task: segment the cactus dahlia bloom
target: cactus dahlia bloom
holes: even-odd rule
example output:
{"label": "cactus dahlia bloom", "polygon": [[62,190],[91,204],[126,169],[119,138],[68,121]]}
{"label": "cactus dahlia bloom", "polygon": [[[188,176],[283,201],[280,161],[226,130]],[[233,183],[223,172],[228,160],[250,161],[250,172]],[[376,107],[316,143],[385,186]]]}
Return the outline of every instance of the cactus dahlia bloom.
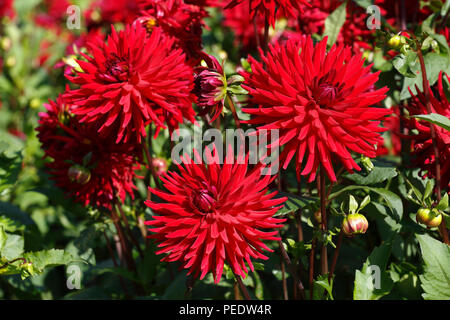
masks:
{"label": "cactus dahlia bloom", "polygon": [[[156,215],[146,223],[154,234],[150,236],[158,241],[160,249],[157,254],[168,253],[161,261],[179,261],[182,268],[187,269],[197,277],[203,278],[207,273],[212,272],[216,283],[220,282],[225,262],[229,265],[235,274],[243,276],[248,272],[247,265],[253,271],[252,258],[267,259],[262,250],[273,251],[264,244],[262,240],[277,240],[277,231],[261,231],[265,229],[280,228],[285,219],[272,218],[286,198],[274,198],[276,192],[267,193],[269,184],[273,179],[269,176],[261,176],[260,169],[248,171],[248,157],[243,161],[232,161],[228,156],[224,164],[196,164],[189,159],[183,161],[184,165],[178,165],[180,173],[168,172],[161,177],[167,192],[154,189],[148,189],[155,195],[162,199],[162,203],[147,201],[146,205],[150,207]],[[211,153],[206,151],[208,163],[213,163]]]}
{"label": "cactus dahlia bloom", "polygon": [[200,55],[202,48],[202,35],[203,19],[208,16],[207,11],[200,5],[187,4],[182,0],[138,0],[138,6],[140,10],[140,17],[136,20],[146,27],[148,32],[152,32],[155,29],[161,29],[164,34],[175,39],[175,46],[182,49],[186,55],[191,65],[197,65],[200,60]]}
{"label": "cactus dahlia bloom", "polygon": [[109,208],[117,198],[124,200],[128,193],[132,198],[135,188],[133,181],[135,175],[134,171],[137,167],[137,150],[135,146],[130,144],[117,144],[112,141],[98,139],[95,128],[79,123],[76,117],[71,112],[71,108],[60,95],[55,101],[51,101],[46,105],[47,113],[41,113],[38,128],[38,137],[45,151],[46,156],[54,160],[47,164],[51,175],[57,186],[65,190],[67,194],[85,206],[90,205]]}
{"label": "cactus dahlia bloom", "polygon": [[361,54],[353,55],[350,47],[334,46],[327,52],[327,38],[314,46],[311,37],[304,36],[298,41],[288,40],[285,46],[278,44],[271,46],[267,56],[262,55],[262,64],[250,56],[249,60],[253,73],[243,73],[246,80],[243,86],[251,96],[250,104],[256,105],[254,108],[244,108],[243,111],[255,116],[248,123],[259,125],[258,129],[279,129],[279,144],[285,147],[280,155],[285,169],[295,155],[297,176],[309,174],[309,181],[314,181],[320,163],[332,182],[336,180],[332,162],[339,161],[350,172],[361,169],[352,158],[351,151],[357,152],[372,158],[376,156],[375,145],[383,143],[383,139],[380,134],[384,129],[379,127],[380,120],[392,112],[387,109],[371,107],[384,99],[387,88],[374,90],[374,85],[378,78],[378,73],[371,73],[371,66],[365,67]]}
{"label": "cactus dahlia bloom", "polygon": [[[414,149],[413,153],[414,158],[412,164],[416,167],[420,168],[424,177],[436,178],[436,165],[430,126],[428,122],[411,118],[405,123],[410,131],[416,129],[419,133],[410,137],[414,143]],[[450,192],[450,133],[446,130],[436,125],[433,125],[436,133],[436,140],[439,153],[439,160],[441,168],[441,189]],[[430,100],[432,113],[436,113],[444,116],[450,119],[450,103],[445,94],[442,79],[442,74],[441,72],[437,86],[438,95],[434,95],[431,88],[427,88],[430,92]],[[424,94],[418,90],[418,94],[414,96],[412,93],[412,101],[407,108],[411,116],[413,115],[428,114],[426,106],[426,99]]]}
{"label": "cactus dahlia bloom", "polygon": [[117,32],[113,29],[105,45],[99,37],[87,44],[88,50],[91,56],[82,54],[88,61],[76,60],[83,71],[74,76],[66,76],[69,80],[78,85],[79,89],[69,91],[66,95],[68,102],[76,106],[71,111],[79,117],[80,121],[96,126],[101,137],[110,137],[117,142],[140,142],[142,137],[146,137],[146,126],[153,121],[158,130],[166,127],[165,121],[171,130],[175,129],[186,119],[193,122],[195,113],[192,107],[195,97],[191,92],[194,86],[192,68],[186,64],[184,55],[181,50],[173,49],[173,40],[163,36],[160,30],[156,30],[148,36],[145,29],[138,24],[132,26],[128,25],[124,31]]}
{"label": "cactus dahlia bloom", "polygon": [[[261,13],[267,18],[269,23],[274,27],[278,12],[285,17],[296,17],[297,13],[302,11],[302,5],[309,5],[307,0],[249,0],[249,9],[253,18],[257,13]],[[231,0],[231,1],[226,8],[231,8],[241,3],[246,0]]]}

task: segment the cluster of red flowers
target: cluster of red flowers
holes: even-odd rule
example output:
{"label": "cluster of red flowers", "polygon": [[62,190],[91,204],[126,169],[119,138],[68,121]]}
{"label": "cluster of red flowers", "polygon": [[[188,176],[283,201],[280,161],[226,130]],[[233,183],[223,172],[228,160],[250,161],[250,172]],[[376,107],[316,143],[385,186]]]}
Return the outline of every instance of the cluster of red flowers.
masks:
{"label": "cluster of red flowers", "polygon": [[52,177],[55,181],[56,185],[67,191],[68,195],[85,206],[90,205],[111,208],[112,204],[119,199],[123,201],[127,194],[133,196],[134,185],[133,178],[135,177],[134,170],[139,160],[139,156],[135,144],[117,144],[110,140],[99,138],[94,127],[80,123],[73,113],[74,106],[67,103],[63,96],[59,96],[55,101],[51,101],[45,105],[47,112],[41,113],[38,130],[38,135],[47,156],[53,159],[49,166]]}
{"label": "cluster of red flowers", "polygon": [[[241,110],[253,116],[247,123],[257,125],[258,130],[279,129],[278,146],[282,146],[281,159],[284,170],[294,158],[298,178],[303,175],[314,181],[320,166],[332,182],[337,181],[334,166],[339,163],[350,172],[361,169],[352,157],[352,152],[374,158],[383,141],[380,124],[392,111],[379,106],[388,89],[377,89],[378,73],[373,73],[362,57],[361,49],[369,48],[372,31],[365,26],[366,15],[361,8],[348,2],[348,18],[337,44],[327,51],[327,38],[316,44],[306,34],[323,32],[325,18],[344,2],[340,0],[311,1],[297,0],[231,0],[227,1],[157,0],[113,1],[97,0],[86,13],[89,31],[73,41],[87,50],[65,73],[74,87],[46,105],[47,112],[40,115],[39,137],[47,156],[54,160],[48,164],[55,183],[82,204],[110,208],[114,201],[123,201],[127,195],[133,197],[135,170],[142,161],[143,146],[150,124],[156,127],[156,133],[167,128],[172,131],[185,121],[195,124],[195,116],[210,113],[214,119],[221,115],[227,84],[223,66],[214,58],[202,52],[202,31],[207,5],[224,8],[224,24],[235,31],[238,41],[249,51],[265,40],[264,33],[280,17],[286,18],[294,31],[277,38],[265,53],[260,49],[260,60],[249,57],[251,71],[241,73],[245,80],[243,87],[249,94],[248,107]],[[213,273],[216,282],[220,281],[225,262],[229,264],[234,274],[244,276],[253,266],[250,258],[264,258],[263,250],[270,250],[262,240],[276,240],[277,231],[264,232],[260,229],[280,228],[283,221],[272,217],[285,200],[267,192],[272,178],[261,175],[260,168],[249,171],[248,160],[234,164],[234,157],[228,155],[224,164],[194,164],[188,159],[178,166],[178,171],[160,175],[166,190],[149,189],[164,202],[146,201],[155,214],[148,223],[161,250],[157,253],[167,253],[164,261],[179,261],[182,267],[202,278],[209,272]],[[434,159],[430,151],[429,127],[413,120],[410,125],[421,132],[416,138],[417,162],[432,176]],[[448,163],[450,139],[442,130],[437,130],[444,152],[443,184],[448,184],[450,170]],[[439,87],[441,100],[432,97],[434,111],[450,116],[449,104],[442,92],[442,82]],[[410,108],[412,114],[424,113],[423,94],[418,94]],[[125,24],[123,30],[118,32],[113,26],[107,39],[100,30],[118,22]],[[193,109],[194,102],[200,108],[198,115]],[[379,0],[380,4],[388,6],[392,2]],[[55,18],[60,12],[60,7],[55,5]],[[207,152],[209,161],[216,157]],[[202,59],[208,66],[199,66]]]}
{"label": "cluster of red flowers", "polygon": [[[413,141],[413,166],[420,168],[423,176],[431,178],[436,178],[436,161],[431,134],[430,122],[420,121],[412,117],[409,119],[404,119],[406,125],[409,130],[417,130],[418,134],[410,136]],[[440,185],[441,189],[450,191],[450,132],[436,125],[432,125],[436,134],[436,141],[439,154],[441,177]],[[429,97],[431,112],[450,118],[450,103],[444,92],[443,79],[443,74],[441,73],[436,88],[437,94],[433,94],[431,87],[424,89],[429,91]],[[428,114],[427,105],[427,99],[424,92],[417,89],[417,95],[413,95],[411,103],[407,106],[410,116]]]}

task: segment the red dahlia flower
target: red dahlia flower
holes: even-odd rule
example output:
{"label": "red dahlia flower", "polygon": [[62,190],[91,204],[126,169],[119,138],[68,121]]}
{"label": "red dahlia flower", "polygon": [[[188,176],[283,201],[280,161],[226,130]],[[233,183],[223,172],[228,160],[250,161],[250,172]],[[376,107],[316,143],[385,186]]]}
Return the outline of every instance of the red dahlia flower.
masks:
{"label": "red dahlia flower", "polygon": [[202,48],[202,35],[203,19],[208,15],[205,9],[197,5],[186,4],[183,0],[138,0],[139,7],[141,16],[136,20],[142,23],[147,29],[150,32],[158,28],[162,30],[165,35],[175,38],[175,45],[179,48],[183,49],[191,65],[197,65],[200,60],[200,55]]}
{"label": "red dahlia flower", "polygon": [[[223,14],[224,16],[223,25],[231,29],[235,35],[235,45],[243,47],[244,51],[249,52],[256,48],[257,44],[254,23],[248,8],[248,0],[244,0],[243,2],[228,10],[224,10]],[[264,24],[265,26],[264,18],[258,15],[256,18],[257,31],[261,44],[264,40]]]}
{"label": "red dahlia flower", "polygon": [[[256,14],[261,13],[267,18],[269,23],[274,27],[278,12],[285,17],[295,17],[298,13],[302,11],[302,5],[304,4],[309,5],[307,0],[249,0],[249,10],[251,14],[252,19]],[[231,8],[241,3],[246,0],[231,0],[231,1],[226,8]]]}
{"label": "red dahlia flower", "polygon": [[194,86],[193,79],[193,69],[186,64],[184,54],[179,50],[173,48],[173,40],[162,36],[160,31],[156,30],[148,37],[145,28],[139,25],[132,26],[128,25],[125,30],[117,33],[114,28],[105,45],[99,37],[87,45],[91,56],[82,54],[88,61],[76,60],[84,72],[78,72],[76,76],[67,76],[73,83],[78,84],[81,88],[67,92],[68,102],[74,105],[73,113],[80,117],[81,122],[89,123],[96,126],[102,137],[112,136],[117,142],[141,141],[141,137],[146,137],[146,126],[151,122],[155,123],[158,130],[165,127],[166,121],[171,131],[186,119],[193,122],[195,113],[192,107],[195,97],[191,92]]}
{"label": "red dahlia flower", "polygon": [[37,14],[35,18],[36,24],[46,28],[52,28],[58,31],[61,25],[65,20],[67,13],[66,14],[67,8],[72,4],[67,0],[44,0],[43,4],[45,8],[43,8],[43,12]]}
{"label": "red dahlia flower", "polygon": [[361,170],[351,156],[351,150],[369,157],[376,157],[376,150],[374,145],[383,143],[383,139],[379,133],[385,129],[378,127],[382,118],[392,112],[387,109],[370,107],[383,100],[388,89],[373,90],[373,86],[378,79],[378,73],[370,73],[371,66],[365,67],[360,54],[353,56],[350,47],[334,46],[327,52],[327,38],[314,46],[311,37],[302,37],[300,41],[288,40],[286,46],[279,45],[271,46],[267,56],[263,56],[261,64],[250,56],[249,60],[253,73],[244,73],[246,80],[244,87],[252,97],[250,102],[258,107],[242,109],[256,117],[247,122],[260,125],[259,129],[279,129],[279,144],[285,146],[280,156],[285,169],[296,153],[297,175],[309,175],[309,181],[314,181],[320,163],[332,181],[337,181],[331,160],[339,160],[348,171]]}
{"label": "red dahlia flower", "polygon": [[[200,273],[201,280],[208,272],[212,272],[216,283],[220,281],[225,261],[236,275],[244,276],[248,272],[246,263],[253,272],[254,268],[250,258],[267,259],[262,250],[273,251],[264,244],[262,240],[277,240],[277,231],[264,232],[260,229],[280,228],[285,220],[272,218],[286,198],[273,198],[277,192],[267,193],[269,184],[273,179],[269,176],[261,176],[259,169],[248,172],[248,156],[246,161],[237,162],[227,158],[224,165],[211,164],[207,166],[184,160],[184,166],[178,165],[180,174],[173,172],[166,173],[161,178],[168,192],[150,189],[152,193],[162,199],[163,203],[149,201],[145,202],[156,214],[151,221],[145,223],[152,227],[150,231],[156,233],[152,236],[159,244],[160,249],[156,254],[169,253],[162,261],[180,261],[183,268],[187,269],[197,277]],[[207,153],[210,164],[213,156]]]}
{"label": "red dahlia flower", "polygon": [[46,105],[47,113],[40,113],[39,127],[36,129],[46,155],[54,160],[48,164],[51,175],[57,186],[66,191],[68,195],[84,205],[93,205],[110,208],[112,203],[118,198],[123,201],[128,193],[133,197],[133,193],[136,188],[133,182],[135,175],[134,171],[137,167],[137,148],[130,144],[119,144],[99,139],[94,129],[86,125],[79,123],[71,112],[71,108],[60,95],[56,100]]}
{"label": "red dahlia flower", "polygon": [[[414,155],[413,165],[420,168],[424,177],[436,178],[436,163],[431,134],[430,124],[425,121],[419,121],[411,117],[406,123],[407,127],[411,130],[416,129],[419,133],[411,137],[414,142],[414,150],[412,154]],[[441,174],[441,189],[450,191],[450,132],[436,125],[433,125],[436,133],[436,140],[439,153],[439,158]],[[450,119],[450,103],[445,94],[442,79],[442,72],[437,85],[438,95],[434,95],[430,87],[429,89],[430,95],[431,109],[432,113],[440,114]],[[417,89],[418,94],[412,97],[412,101],[407,108],[411,116],[413,115],[428,114],[425,95]]]}

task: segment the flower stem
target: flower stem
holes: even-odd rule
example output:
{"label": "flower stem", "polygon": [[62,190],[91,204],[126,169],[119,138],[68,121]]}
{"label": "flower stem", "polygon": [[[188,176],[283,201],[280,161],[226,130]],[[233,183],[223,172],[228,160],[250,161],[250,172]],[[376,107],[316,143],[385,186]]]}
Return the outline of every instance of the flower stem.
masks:
{"label": "flower stem", "polygon": [[22,258],[16,258],[16,259],[6,262],[4,265],[0,266],[0,269],[6,268],[9,265],[17,261],[21,260],[23,262],[21,263],[26,263],[27,261],[26,259]]}
{"label": "flower stem", "polygon": [[247,289],[242,280],[241,276],[235,274],[235,277],[241,291],[243,295],[246,300],[252,300],[249,294]]}
{"label": "flower stem", "polygon": [[282,279],[283,294],[284,300],[289,300],[289,296],[288,293],[286,277],[285,273],[285,264],[283,260],[282,260],[280,264],[281,267]]}
{"label": "flower stem", "polygon": [[121,203],[118,199],[117,204],[117,206],[125,225],[126,230],[130,239],[133,243],[137,249],[142,260],[143,258],[144,260],[144,254],[141,248],[139,243],[133,234],[129,224],[126,216],[121,205]]}
{"label": "flower stem", "polygon": [[310,300],[313,300],[313,293],[314,289],[313,285],[314,271],[314,258],[315,252],[316,238],[313,238],[311,245],[311,248],[309,260],[309,280]]}
{"label": "flower stem", "polygon": [[339,234],[338,238],[338,242],[337,242],[335,251],[334,252],[331,266],[329,275],[328,276],[328,282],[331,283],[331,279],[332,279],[337,262],[338,257],[343,238],[343,234],[342,230]]}
{"label": "flower stem", "polygon": [[[105,231],[103,231],[103,233],[107,246],[109,252],[113,262],[114,266],[115,267],[117,268],[118,266],[111,244],[107,236]],[[120,284],[124,293],[126,298],[129,298],[129,294],[127,291],[125,283],[121,275],[118,275]]]}
{"label": "flower stem", "polygon": [[237,128],[240,129],[241,127],[240,121],[237,114],[235,105],[229,94],[228,95],[227,93],[226,98],[228,102],[229,107],[232,112],[235,122]]}
{"label": "flower stem", "polygon": [[[421,45],[416,36],[412,32],[411,35],[416,43],[417,51],[421,68],[422,74],[422,80],[427,112],[431,114],[432,112],[430,96],[430,86],[428,81],[426,68],[422,50]],[[430,123],[430,130],[433,148],[435,159],[436,181],[436,185],[437,199],[438,203],[441,199],[441,170],[439,152],[438,145],[437,147],[436,133],[434,125]],[[448,234],[445,222],[445,219],[443,219],[439,227],[440,232],[442,237],[445,244],[450,245]]]}
{"label": "flower stem", "polygon": [[[320,203],[321,207],[320,206],[321,214],[321,228],[324,234],[328,231],[327,220],[326,208],[327,196],[325,184],[325,176],[324,171],[322,167],[320,167],[319,180]],[[325,276],[328,272],[328,263],[327,248],[327,244],[323,243],[321,250],[321,273]]]}
{"label": "flower stem", "polygon": [[[281,256],[288,267],[293,277],[294,281],[295,284],[300,293],[300,295],[303,299],[305,295],[304,292],[304,287],[302,283],[300,278],[298,276],[294,266],[291,261],[288,254],[285,249],[281,240],[278,240],[278,244],[280,248]],[[281,238],[279,234],[277,236]]]}
{"label": "flower stem", "polygon": [[[150,171],[154,181],[158,189],[162,188],[161,187],[160,185],[158,176],[157,176],[154,168],[151,154],[147,145],[144,141],[142,144],[145,152],[148,164],[148,167]],[[148,200],[150,200],[149,196],[151,195],[148,195]]]}

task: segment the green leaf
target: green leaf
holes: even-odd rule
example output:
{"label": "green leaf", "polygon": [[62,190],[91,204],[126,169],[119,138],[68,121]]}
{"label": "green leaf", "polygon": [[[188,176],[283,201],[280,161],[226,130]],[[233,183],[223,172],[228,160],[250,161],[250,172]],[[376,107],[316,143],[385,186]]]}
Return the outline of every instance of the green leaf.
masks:
{"label": "green leaf", "polygon": [[3,226],[4,230],[11,233],[19,231],[23,231],[25,228],[25,226],[21,224],[17,221],[11,219],[7,217],[3,216],[0,215],[0,226]]}
{"label": "green leaf", "polygon": [[358,208],[358,203],[352,195],[350,195],[349,206],[349,212],[352,213],[356,213],[356,211]]}
{"label": "green leaf", "polygon": [[417,55],[415,52],[411,51],[406,54],[408,55],[401,54],[395,57],[392,62],[394,67],[395,67],[398,72],[406,77],[412,78],[416,78],[416,74],[410,69],[415,65],[417,59]]}
{"label": "green leaf", "polygon": [[421,285],[424,291],[423,297],[427,300],[450,300],[450,247],[437,240],[434,239],[428,235],[416,235],[419,242],[423,260],[425,263],[425,269],[424,274],[419,277],[421,281]]}
{"label": "green leaf", "polygon": [[429,180],[426,185],[425,191],[423,195],[422,201],[424,201],[431,196],[433,190],[434,184],[433,180]]}
{"label": "green leaf", "polygon": [[[314,300],[334,300],[332,293],[333,284],[333,280],[332,279],[330,284],[328,281],[328,275],[319,275],[316,281],[315,279],[313,284],[314,290],[313,294],[314,296]],[[324,295],[324,290],[328,294]]]}
{"label": "green leaf", "polygon": [[[394,163],[378,160],[373,161],[374,167],[370,173],[366,174],[362,171],[351,174],[345,174],[345,178],[354,182],[359,185],[372,185],[377,184],[390,179],[396,177],[398,173],[397,172]],[[359,162],[360,160],[356,161]]]}
{"label": "green leaf", "polygon": [[439,203],[436,207],[439,210],[446,210],[449,206],[449,197],[447,192],[442,198]]}
{"label": "green leaf", "polygon": [[447,0],[443,6],[442,5],[441,12],[441,16],[444,17],[447,13],[450,8],[450,0]]}
{"label": "green leaf", "polygon": [[360,204],[358,211],[358,212],[360,211],[369,204],[371,200],[369,195],[367,195]]}
{"label": "green leaf", "polygon": [[68,253],[63,250],[57,249],[52,249],[48,250],[44,250],[36,252],[29,252],[25,253],[23,257],[29,262],[32,262],[34,270],[39,273],[43,272],[45,268],[62,265],[66,265],[72,262],[76,261],[76,259],[73,255]]}
{"label": "green leaf", "polygon": [[330,200],[338,196],[343,193],[348,191],[361,189],[368,193],[371,192],[377,193],[379,195],[384,199],[392,214],[392,216],[396,221],[400,221],[403,215],[403,205],[402,201],[400,197],[394,193],[388,190],[382,188],[378,188],[363,186],[351,185],[353,186],[348,186],[330,195]]}
{"label": "green leaf", "polygon": [[448,131],[450,131],[450,119],[442,115],[434,113],[430,113],[432,114],[424,115],[417,115],[412,117],[429,122],[433,124],[441,127],[447,130]]}
{"label": "green leaf", "polygon": [[17,258],[23,253],[24,249],[24,240],[22,236],[11,234],[9,234],[4,245],[2,250],[1,251],[1,257],[2,257],[8,260],[12,260]]}
{"label": "green leaf", "polygon": [[[448,73],[450,73],[450,55],[442,55],[432,52],[428,52],[424,57],[425,66],[430,85],[431,87],[438,81],[439,75],[441,71]],[[403,100],[407,99],[411,97],[411,95],[408,89],[409,87],[415,96],[417,93],[416,85],[420,91],[423,91],[422,74],[420,64],[415,64],[411,69],[412,72],[417,75],[415,78],[410,78],[406,77],[404,80],[403,87],[400,95],[400,99]]]}
{"label": "green leaf", "polygon": [[382,245],[374,249],[364,264],[362,270],[356,270],[353,296],[354,300],[376,300],[388,294],[392,290],[394,283],[390,277],[386,270],[388,260],[391,254],[392,246],[392,242],[384,242]]}
{"label": "green leaf", "polygon": [[4,191],[4,190],[9,188],[16,182],[21,169],[21,157],[20,153],[14,153],[8,152],[8,145],[2,141],[0,144],[0,192]]}
{"label": "green leaf", "polygon": [[279,192],[276,197],[286,197],[288,198],[286,202],[284,203],[284,207],[282,208],[274,215],[275,217],[282,216],[290,214],[317,202],[319,198],[313,197],[299,196],[283,192]]}
{"label": "green leaf", "polygon": [[340,6],[326,18],[325,23],[324,37],[328,36],[328,45],[333,45],[337,40],[339,34],[345,22],[346,18],[346,3],[344,3]]}
{"label": "green leaf", "polygon": [[[0,253],[1,253],[6,242],[7,238],[7,236],[4,230],[3,226],[0,225]],[[1,254],[0,256],[1,258]]]}

